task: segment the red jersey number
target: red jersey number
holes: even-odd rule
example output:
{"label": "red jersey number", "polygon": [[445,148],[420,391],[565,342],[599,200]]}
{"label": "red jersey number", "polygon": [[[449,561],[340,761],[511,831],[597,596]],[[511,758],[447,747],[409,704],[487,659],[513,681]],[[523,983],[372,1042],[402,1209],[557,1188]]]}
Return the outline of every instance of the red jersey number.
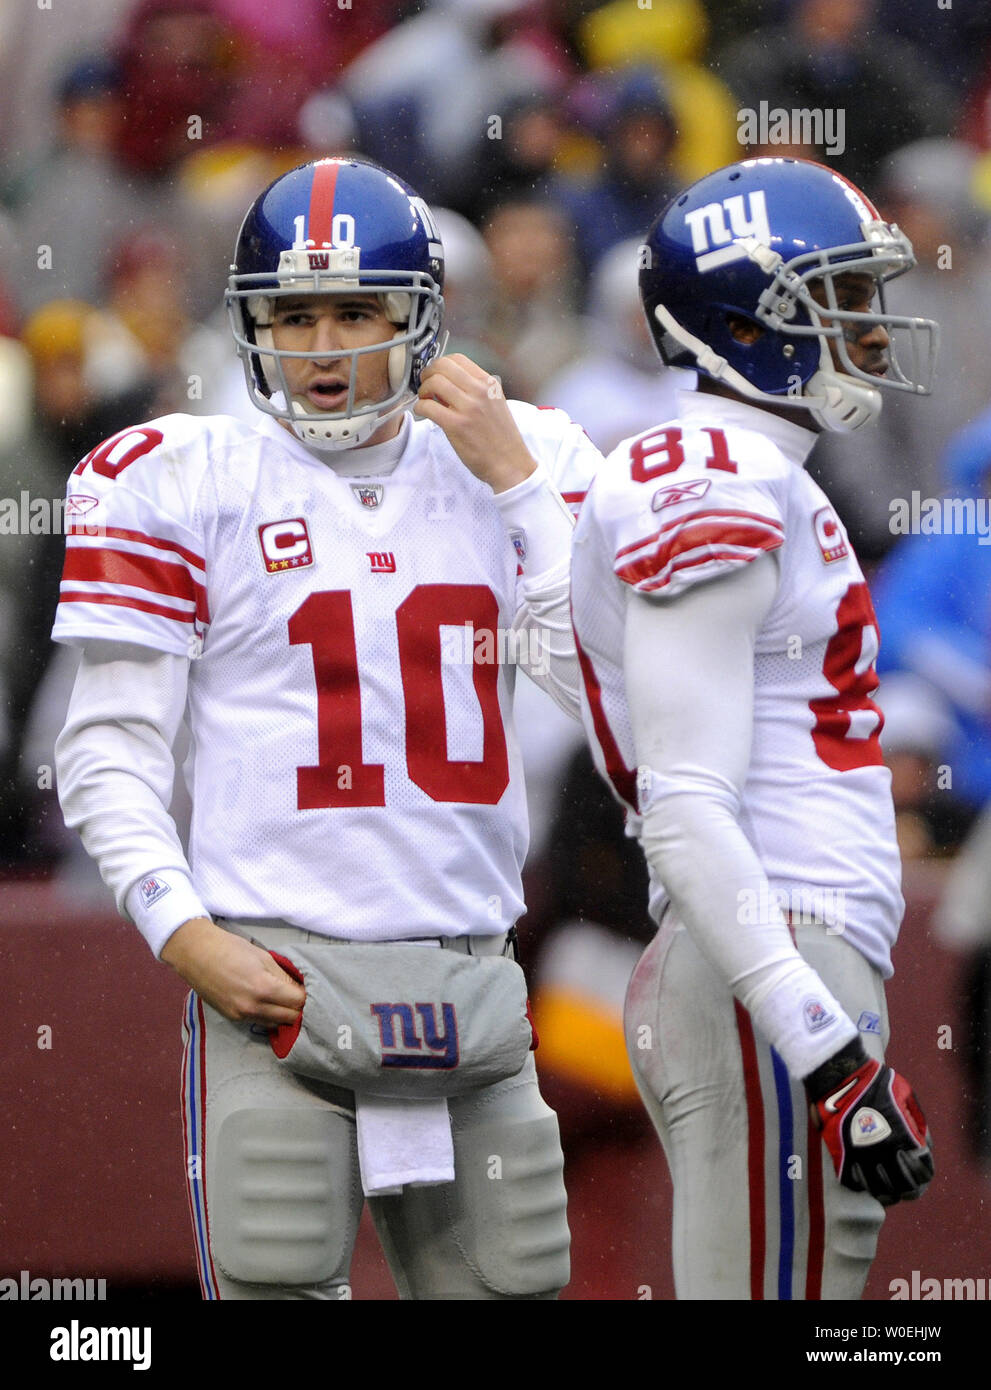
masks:
{"label": "red jersey number", "polygon": [[859,581],[848,587],[837,608],[837,631],[827,644],[822,672],[837,693],[833,696],[810,701],[810,708],[815,717],[812,737],[818,756],[828,766],[840,772],[879,764],[883,761],[879,738],[883,722],[881,711],[870,699],[880,684],[874,667],[879,645],[879,631],[867,584]]}
{"label": "red jersey number", "polygon": [[[447,719],[442,678],[441,625],[496,632],[499,606],[490,589],[480,585],[418,585],[395,611],[405,711],[406,764],[409,778],[435,801],[496,805],[509,784],[508,752],[498,693],[499,663],[472,661],[472,677],[483,723],[483,755],[480,761],[449,759],[447,752]],[[363,761],[361,696],[351,594],[345,590],[312,593],[289,619],[289,643],[311,646],[317,694],[318,764],[297,768],[297,804],[300,810],[385,805],[384,765]]]}
{"label": "red jersey number", "polygon": [[[131,464],[161,444],[164,436],[158,429],[142,426],[121,431],[109,438],[85,455],[73,471],[73,476],[81,476],[87,466],[91,466],[94,472],[113,481]],[[129,446],[115,460],[110,457],[123,445],[130,441]]]}
{"label": "red jersey number", "polygon": [[[669,473],[677,471],[686,461],[683,443],[683,431],[679,426],[660,428],[638,440],[631,446],[631,475],[634,481],[647,482]],[[711,452],[705,463],[705,468],[735,473],[739,470],[737,464],[730,458],[725,433],[720,429],[705,427],[703,431],[709,435],[711,443]],[[655,463],[647,464],[646,459],[655,455],[664,455]]]}

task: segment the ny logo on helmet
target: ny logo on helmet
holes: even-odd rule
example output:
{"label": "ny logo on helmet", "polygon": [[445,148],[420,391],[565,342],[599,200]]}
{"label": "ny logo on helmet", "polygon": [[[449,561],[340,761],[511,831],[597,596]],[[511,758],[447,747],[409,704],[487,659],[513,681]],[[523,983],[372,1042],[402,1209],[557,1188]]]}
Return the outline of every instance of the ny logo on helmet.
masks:
{"label": "ny logo on helmet", "polygon": [[[771,241],[764,190],[756,190],[747,195],[733,195],[720,202],[713,202],[685,214],[685,220],[691,232],[693,249],[696,254],[696,266],[699,272],[705,272],[744,257],[747,251],[737,243],[739,238],[752,237],[766,245]],[[749,203],[749,211],[745,211],[745,201]]]}

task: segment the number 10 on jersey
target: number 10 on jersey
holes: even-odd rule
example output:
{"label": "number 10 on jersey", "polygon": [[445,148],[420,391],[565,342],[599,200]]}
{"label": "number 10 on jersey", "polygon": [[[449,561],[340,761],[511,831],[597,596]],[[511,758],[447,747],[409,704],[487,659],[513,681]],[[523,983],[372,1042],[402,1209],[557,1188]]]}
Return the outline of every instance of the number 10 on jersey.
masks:
{"label": "number 10 on jersey", "polygon": [[[509,784],[507,743],[499,701],[499,665],[472,662],[473,684],[483,723],[483,755],[480,761],[450,760],[447,750],[447,714],[443,690],[441,626],[472,626],[475,631],[497,630],[498,602],[490,589],[481,585],[430,584],[417,586],[397,608],[395,617],[405,714],[405,761],[408,778],[434,801],[496,805]],[[344,807],[380,807],[385,805],[385,764],[364,762],[362,736],[362,701],[351,592],[341,590],[312,593],[289,619],[289,642],[311,647],[317,699],[318,764],[297,768],[297,804],[300,811]]]}

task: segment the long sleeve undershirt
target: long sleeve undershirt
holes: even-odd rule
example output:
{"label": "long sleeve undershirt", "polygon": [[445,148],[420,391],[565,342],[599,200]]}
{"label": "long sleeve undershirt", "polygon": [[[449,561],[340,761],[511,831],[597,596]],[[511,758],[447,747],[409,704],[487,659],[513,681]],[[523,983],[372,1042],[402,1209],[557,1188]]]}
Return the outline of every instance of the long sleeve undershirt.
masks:
{"label": "long sleeve undershirt", "polygon": [[[625,636],[626,687],[641,787],[642,844],[654,875],[663,884],[680,919],[797,1079],[805,1076],[857,1035],[855,1026],[793,944],[787,924],[774,904],[760,860],[739,824],[741,796],[749,764],[752,738],[755,637],[777,591],[777,560],[767,554],[725,578],[698,585],[674,600],[662,601],[629,592]],[[820,1002],[832,1016],[832,1021],[810,1032],[804,1007],[810,999]],[[741,922],[740,904],[745,901],[769,904],[765,920],[748,926]]]}

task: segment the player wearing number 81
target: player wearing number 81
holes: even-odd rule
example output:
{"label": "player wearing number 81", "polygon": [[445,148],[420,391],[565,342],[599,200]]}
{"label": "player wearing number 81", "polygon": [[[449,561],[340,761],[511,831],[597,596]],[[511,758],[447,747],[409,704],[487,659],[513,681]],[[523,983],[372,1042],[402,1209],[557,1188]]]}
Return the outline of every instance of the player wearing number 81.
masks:
{"label": "player wearing number 81", "polygon": [[699,370],[698,391],[681,395],[678,416],[619,446],[595,480],[576,531],[572,576],[573,617],[584,679],[583,714],[596,760],[638,832],[651,871],[651,912],[660,927],[630,981],[626,1011],[627,1042],[638,1083],[666,1151],[674,1182],[674,1267],[679,1298],[808,1299],[860,1297],[887,1204],[920,1195],[933,1173],[926,1123],[908,1085],[883,1062],[888,1033],[883,986],[903,909],[889,775],[882,762],[874,667],[879,637],[867,585],[839,519],[803,466],[820,429],[858,429],[880,410],[883,389],[930,389],[937,326],[884,313],[883,283],[914,264],[909,243],[851,183],[821,165],[761,158],[713,173],[678,196],[657,219],[642,251],[641,296],[655,342],[666,363]]}
{"label": "player wearing number 81", "polygon": [[[190,984],[183,1077],[190,1206],[206,1298],[336,1298],[344,1294],[364,1190],[402,1295],[415,1298],[553,1297],[568,1279],[568,1236],[557,1121],[538,1094],[532,1057],[467,1074],[474,1015],[453,989],[479,972],[453,957],[485,957],[508,1002],[495,1021],[529,1044],[522,980],[511,957],[528,823],[511,715],[515,665],[478,661],[464,637],[523,631],[519,663],[577,716],[578,672],[567,603],[572,518],[560,493],[582,494],[601,457],[565,415],[505,400],[496,381],[463,356],[441,357],[443,251],[428,207],[393,174],[358,159],[324,159],[282,176],[251,205],[238,238],[226,302],[258,420],[172,416],[123,432],[86,455],[69,483],[87,528],[69,536],[55,639],[82,646],[81,666],[57,756],[61,804],[151,948]],[[189,860],[167,811],[174,773],[171,746],[184,713],[193,737]],[[326,1070],[299,1071],[311,1020]]]}

